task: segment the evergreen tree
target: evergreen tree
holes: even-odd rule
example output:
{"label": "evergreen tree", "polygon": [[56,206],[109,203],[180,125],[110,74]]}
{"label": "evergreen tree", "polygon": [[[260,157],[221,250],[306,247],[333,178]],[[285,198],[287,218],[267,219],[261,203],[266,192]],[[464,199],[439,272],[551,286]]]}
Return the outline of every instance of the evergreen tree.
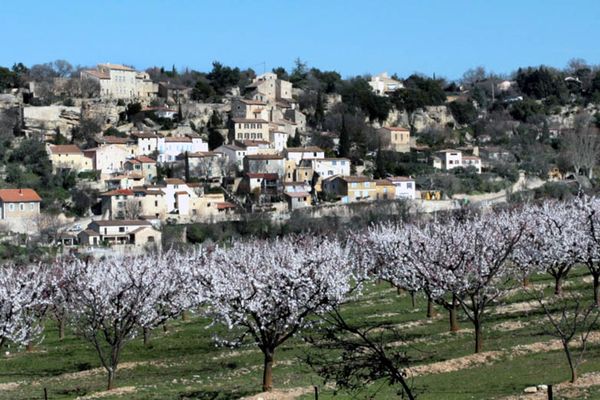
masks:
{"label": "evergreen tree", "polygon": [[381,144],[381,140],[379,140],[375,163],[375,165],[374,178],[379,179],[383,179],[386,177],[386,173],[385,162],[383,158]]}
{"label": "evergreen tree", "polygon": [[350,152],[351,143],[350,142],[350,136],[346,126],[345,115],[342,115],[342,124],[340,132],[339,141],[339,147],[338,152],[340,157],[348,157]]}
{"label": "evergreen tree", "polygon": [[224,138],[218,130],[218,128],[222,127],[222,120],[217,112],[213,111],[208,123],[208,144],[211,151],[222,145],[224,142]]}
{"label": "evergreen tree", "polygon": [[320,90],[317,95],[317,99],[315,109],[315,119],[316,125],[319,129],[321,128],[324,117],[325,112],[323,103],[322,94]]}

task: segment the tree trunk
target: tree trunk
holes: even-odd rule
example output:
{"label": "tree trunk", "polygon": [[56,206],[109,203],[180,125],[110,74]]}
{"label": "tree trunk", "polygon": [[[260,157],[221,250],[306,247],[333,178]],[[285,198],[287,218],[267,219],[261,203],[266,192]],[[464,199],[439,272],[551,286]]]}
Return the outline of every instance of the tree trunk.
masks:
{"label": "tree trunk", "polygon": [[434,304],[432,300],[428,295],[427,312],[427,318],[432,318],[436,315],[435,314]]}
{"label": "tree trunk", "polygon": [[459,303],[458,298],[454,295],[453,294],[452,301],[452,306],[450,312],[450,325],[451,323],[450,330],[452,332],[457,332],[460,328],[458,323],[458,319]]}
{"label": "tree trunk", "polygon": [[143,342],[144,346],[148,346],[149,345],[150,337],[150,329],[146,327],[144,327],[143,330]]}
{"label": "tree trunk", "polygon": [[66,318],[62,317],[58,319],[58,332],[59,340],[63,340],[65,336],[65,319]]}
{"label": "tree trunk", "polygon": [[563,348],[568,361],[569,366],[571,373],[571,381],[569,382],[573,383],[576,381],[577,377],[577,370],[576,366],[573,362],[571,354],[569,347],[569,343],[563,341]]}
{"label": "tree trunk", "polygon": [[266,350],[264,353],[264,362],[263,381],[262,388],[263,392],[267,392],[272,390],[273,386],[273,380],[272,371],[274,359],[274,350]]}
{"label": "tree trunk", "polygon": [[529,276],[525,276],[523,279],[522,284],[524,288],[528,288],[530,285],[530,278]]}
{"label": "tree trunk", "polygon": [[182,321],[188,321],[189,319],[187,312],[188,311],[183,311],[182,314]]}
{"label": "tree trunk", "polygon": [[166,322],[163,324],[163,332],[167,333],[168,331],[168,326]]}
{"label": "tree trunk", "polygon": [[459,328],[457,313],[458,315],[458,308],[456,303],[456,299],[453,299],[453,303],[449,310],[449,311],[450,332],[456,332],[460,330],[460,326]]}
{"label": "tree trunk", "polygon": [[26,351],[28,352],[32,352],[34,349],[34,344],[32,342],[28,342],[30,343],[27,343],[26,347]]}
{"label": "tree trunk", "polygon": [[114,383],[116,375],[116,368],[111,367],[111,368],[108,369],[108,375],[107,390],[111,390],[114,389]]}
{"label": "tree trunk", "polygon": [[481,329],[481,325],[480,323],[478,320],[474,321],[475,335],[475,353],[480,353],[483,349],[483,339]]}
{"label": "tree trunk", "polygon": [[594,273],[593,276],[593,282],[594,300],[594,304],[598,307],[600,307],[600,274]]}
{"label": "tree trunk", "polygon": [[411,303],[413,310],[416,306],[416,296],[415,291],[410,291]]}
{"label": "tree trunk", "polygon": [[555,287],[554,294],[558,296],[562,294],[562,277],[558,275],[556,276],[555,277]]}

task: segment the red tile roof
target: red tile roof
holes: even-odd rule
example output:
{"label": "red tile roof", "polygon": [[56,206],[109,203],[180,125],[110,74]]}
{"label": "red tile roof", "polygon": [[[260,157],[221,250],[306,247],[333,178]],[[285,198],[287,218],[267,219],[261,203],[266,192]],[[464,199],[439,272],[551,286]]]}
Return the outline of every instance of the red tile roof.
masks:
{"label": "red tile roof", "polygon": [[226,209],[230,209],[235,208],[235,205],[231,203],[227,202],[219,202],[221,203],[217,203],[217,205],[216,205],[218,210]]}
{"label": "red tile roof", "polygon": [[41,202],[41,198],[34,189],[30,189],[25,188],[21,189],[0,189],[0,200],[3,202]]}
{"label": "red tile roof", "polygon": [[110,191],[101,194],[100,196],[103,197],[108,197],[122,195],[127,196],[131,196],[135,193],[132,190],[128,189],[118,189]]}
{"label": "red tile roof", "polygon": [[81,149],[76,145],[51,145],[53,146],[49,146],[51,153],[56,154],[83,154]]}

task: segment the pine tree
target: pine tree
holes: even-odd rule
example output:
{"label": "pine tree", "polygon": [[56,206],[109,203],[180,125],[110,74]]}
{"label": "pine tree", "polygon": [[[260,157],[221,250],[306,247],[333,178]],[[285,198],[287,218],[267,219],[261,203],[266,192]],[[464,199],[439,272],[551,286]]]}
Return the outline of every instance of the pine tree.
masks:
{"label": "pine tree", "polygon": [[381,140],[379,140],[375,163],[375,168],[374,177],[377,179],[382,179],[386,177],[386,173],[385,164],[382,153],[381,142]]}
{"label": "pine tree", "polygon": [[322,94],[320,90],[317,95],[317,100],[315,108],[315,118],[316,126],[320,129],[322,125],[322,123],[324,119],[324,112],[325,114],[324,107],[323,103]]}
{"label": "pine tree", "polygon": [[339,143],[339,147],[338,152],[340,157],[348,157],[350,152],[350,146],[351,146],[349,133],[346,126],[345,115],[342,115],[342,124],[340,132]]}

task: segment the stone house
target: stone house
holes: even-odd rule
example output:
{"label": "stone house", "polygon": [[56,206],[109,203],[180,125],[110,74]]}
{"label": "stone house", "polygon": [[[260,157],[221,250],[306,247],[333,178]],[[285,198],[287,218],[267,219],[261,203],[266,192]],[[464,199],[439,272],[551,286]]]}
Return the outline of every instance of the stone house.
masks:
{"label": "stone house", "polygon": [[288,210],[291,211],[298,209],[309,207],[311,206],[311,197],[310,193],[306,192],[287,192],[283,194],[288,206]]}
{"label": "stone house", "polygon": [[91,79],[97,81],[100,86],[100,94],[102,98],[115,99],[126,99],[130,100],[137,99],[141,100],[155,98],[158,93],[158,85],[153,83],[150,79],[148,74],[144,72],[138,72],[134,69],[123,65],[106,63],[108,64],[99,64],[95,70],[85,70],[81,72],[80,79]]}
{"label": "stone house", "polygon": [[158,230],[154,228],[150,222],[143,220],[101,220],[91,222],[86,229],[78,234],[78,240],[81,245],[92,246],[97,246],[105,244],[116,245],[133,245],[137,247],[143,247],[151,245],[161,248],[162,233]]}
{"label": "stone house", "polygon": [[246,91],[250,93],[253,98],[265,102],[275,102],[279,100],[292,100],[292,84],[291,82],[278,79],[276,74],[269,72],[258,76],[246,87]]}
{"label": "stone house", "polygon": [[270,120],[270,111],[268,106],[266,102],[255,100],[241,98],[237,98],[232,101],[231,114],[232,118],[247,119],[257,119]]}
{"label": "stone house", "polygon": [[377,198],[377,185],[374,179],[362,176],[335,176],[331,178],[324,179],[322,183],[323,192],[330,197],[339,198],[342,203],[347,203],[359,201],[371,201]]}
{"label": "stone house", "polygon": [[146,156],[142,155],[135,158],[127,160],[124,164],[124,168],[126,172],[133,174],[137,174],[141,175],[145,182],[148,184],[152,183],[157,176],[157,170],[156,161]]}
{"label": "stone house", "polygon": [[76,145],[47,145],[47,151],[52,164],[53,172],[62,169],[69,169],[77,172],[93,170],[92,159],[85,156],[82,150]]}
{"label": "stone house", "polygon": [[123,170],[124,163],[131,157],[130,153],[120,145],[112,144],[104,145],[94,148],[83,150],[85,156],[91,158],[93,169],[101,172],[102,175],[109,175]]}
{"label": "stone house", "polygon": [[0,223],[6,224],[11,231],[22,233],[34,233],[36,229],[34,226],[35,220],[40,214],[40,204],[42,200],[35,190],[27,188],[19,189],[0,189]]}
{"label": "stone house", "polygon": [[153,187],[144,187],[142,186],[129,189],[118,189],[107,192],[100,195],[102,202],[102,213],[103,217],[111,219],[138,218],[142,216],[163,219],[167,213],[167,208],[165,192],[161,188]]}
{"label": "stone house", "polygon": [[410,152],[410,143],[411,139],[410,134],[410,130],[405,128],[397,127],[384,127],[379,129],[379,133],[383,144],[385,144],[385,148],[393,151],[400,152]]}
{"label": "stone house", "polygon": [[233,129],[233,133],[235,140],[269,140],[269,121],[262,119],[234,118],[232,119]]}

